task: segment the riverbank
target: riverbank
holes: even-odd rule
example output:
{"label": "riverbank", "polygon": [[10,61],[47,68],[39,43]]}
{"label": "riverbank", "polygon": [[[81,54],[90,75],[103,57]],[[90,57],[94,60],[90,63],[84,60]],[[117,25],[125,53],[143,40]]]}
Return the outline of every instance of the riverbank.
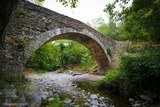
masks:
{"label": "riverbank", "polygon": [[[94,86],[91,85],[91,81],[92,83],[98,80],[103,78],[103,76],[95,75],[91,74],[70,72],[68,73],[62,73],[48,72],[50,73],[40,74],[33,74],[26,76],[26,78],[38,87],[39,87],[42,98],[45,102],[48,102],[45,100],[52,100],[56,98],[57,96],[63,99],[65,103],[65,106],[63,107],[113,107],[116,105],[116,107],[125,107],[121,105],[123,105],[123,101],[125,101],[126,100],[116,101],[115,100],[120,100],[117,95],[116,97],[110,94],[109,96],[108,94],[104,92],[100,93],[99,94],[100,90]],[[43,105],[48,104],[48,103],[43,103]],[[83,86],[81,85],[79,84],[83,84]],[[86,81],[88,82],[83,82]],[[128,107],[130,106],[125,106]],[[64,97],[65,95],[65,99]]]}
{"label": "riverbank", "polygon": [[130,107],[129,104],[126,99],[124,99],[116,94],[108,90],[99,90],[97,86],[95,85],[96,81],[103,78],[103,76],[96,75],[84,73],[74,72],[66,72],[62,73],[54,72],[50,72],[42,74],[37,74],[33,72],[24,72],[25,76],[25,78],[20,76],[18,77],[14,77],[14,80],[10,81],[10,82],[5,84],[3,88],[3,89],[0,90],[0,106],[17,106],[22,107],[20,106],[37,107],[58,107],[53,104],[64,104],[59,106],[61,107]]}

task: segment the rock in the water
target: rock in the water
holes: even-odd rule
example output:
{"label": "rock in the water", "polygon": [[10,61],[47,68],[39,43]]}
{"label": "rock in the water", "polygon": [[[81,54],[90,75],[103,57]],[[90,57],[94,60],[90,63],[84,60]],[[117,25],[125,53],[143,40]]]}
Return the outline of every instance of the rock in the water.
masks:
{"label": "rock in the water", "polygon": [[82,73],[72,73],[72,76],[82,75]]}
{"label": "rock in the water", "polygon": [[153,99],[149,96],[147,95],[142,95],[144,94],[140,95],[140,99],[141,98],[145,100],[150,101]]}
{"label": "rock in the water", "polygon": [[90,97],[90,99],[94,100],[99,98],[98,97],[96,94],[91,94]]}
{"label": "rock in the water", "polygon": [[0,96],[3,95],[3,92],[0,92]]}
{"label": "rock in the water", "polygon": [[106,96],[106,100],[109,100],[108,96],[107,98]]}
{"label": "rock in the water", "polygon": [[90,102],[92,105],[93,106],[98,106],[99,105],[98,100],[93,100]]}
{"label": "rock in the water", "polygon": [[94,105],[91,107],[99,107],[95,105]]}
{"label": "rock in the water", "polygon": [[135,103],[137,104],[133,104],[132,107],[141,107],[141,104]]}
{"label": "rock in the water", "polygon": [[134,102],[135,100],[133,98],[129,98],[129,102]]}
{"label": "rock in the water", "polygon": [[105,105],[103,102],[102,106],[103,104],[103,107],[108,107],[106,103]]}
{"label": "rock in the water", "polygon": [[91,105],[87,102],[83,104],[88,107],[89,106]]}
{"label": "rock in the water", "polygon": [[67,104],[68,104],[72,102],[72,100],[68,98],[63,102]]}
{"label": "rock in the water", "polygon": [[54,98],[48,98],[48,101],[50,101],[54,100]]}
{"label": "rock in the water", "polygon": [[99,97],[100,102],[101,101],[105,99],[104,97]]}
{"label": "rock in the water", "polygon": [[91,102],[91,99],[87,99],[88,102]]}

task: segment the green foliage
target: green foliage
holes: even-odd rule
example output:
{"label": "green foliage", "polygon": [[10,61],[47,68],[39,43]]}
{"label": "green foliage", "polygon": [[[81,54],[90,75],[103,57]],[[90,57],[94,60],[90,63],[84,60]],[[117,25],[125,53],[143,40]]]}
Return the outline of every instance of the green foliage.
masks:
{"label": "green foliage", "polygon": [[109,23],[105,23],[104,19],[101,18],[101,17],[93,20],[89,23],[87,24],[96,29],[104,35],[116,40],[127,40],[132,38],[130,37],[131,35],[125,28],[125,26],[123,22],[120,23],[116,25],[116,24],[110,17]]}
{"label": "green foliage", "polygon": [[37,73],[42,73],[48,71],[55,70],[59,68],[68,69],[72,68],[75,65],[77,65],[81,66],[82,69],[85,69],[89,67],[93,61],[93,59],[90,52],[87,48],[80,44],[76,42],[68,40],[60,40],[62,41],[57,41],[53,43],[49,43],[45,44],[38,49],[29,59],[26,64],[26,67],[30,67],[38,69],[40,69],[41,70],[36,70]]}
{"label": "green foliage", "polygon": [[140,51],[140,47],[134,46],[129,46],[131,47],[127,46],[124,46],[123,49],[123,51],[130,53],[138,53],[136,52]]}
{"label": "green foliage", "polygon": [[57,69],[58,52],[58,48],[53,45],[54,44],[49,43],[47,44],[46,44],[42,46],[34,53],[33,54],[27,62],[26,65],[26,67],[31,67],[44,70],[53,70]]}
{"label": "green foliage", "polygon": [[86,52],[85,51],[83,55],[82,53],[82,57],[80,62],[80,66],[82,70],[87,70],[87,67],[88,69],[90,65],[91,67],[91,62],[93,61],[93,57],[89,54],[91,53]]}
{"label": "green foliage", "polygon": [[127,47],[127,52],[133,53],[137,53],[137,56],[122,56],[121,58],[121,62],[119,68],[116,70],[112,70],[107,73],[104,79],[98,82],[100,86],[105,84],[109,84],[115,87],[119,87],[120,89],[124,89],[128,91],[129,93],[134,91],[132,90],[134,89],[135,91],[133,92],[139,92],[143,90],[159,90],[159,86],[153,84],[159,84],[160,80],[160,70],[159,72],[160,66],[160,52],[159,47],[153,46],[154,47],[148,46],[138,47],[134,46],[131,48]]}
{"label": "green foliage", "polygon": [[113,86],[118,86],[120,81],[119,82],[120,72],[118,70],[114,69],[112,70],[107,71],[106,75],[105,76],[102,80],[97,81],[98,85],[101,86],[106,85],[104,84],[109,84]]}
{"label": "green foliage", "polygon": [[62,100],[58,97],[54,98],[54,99],[49,101],[48,105],[45,106],[47,107],[64,107],[64,101]]}
{"label": "green foliage", "polygon": [[[133,0],[132,5],[129,7],[126,6],[126,4],[130,1],[128,0],[114,0],[116,1],[111,4],[108,4],[106,7],[105,12],[108,12],[110,15],[112,19],[121,20],[124,22],[125,27],[127,31],[131,33],[132,40],[138,40],[143,41],[141,40],[146,40],[151,41],[149,40],[156,41],[160,41],[160,22],[159,24],[160,16],[160,8],[159,10],[160,5],[160,1],[158,0]],[[114,11],[115,5],[119,2],[122,8],[122,12],[120,12]]]}

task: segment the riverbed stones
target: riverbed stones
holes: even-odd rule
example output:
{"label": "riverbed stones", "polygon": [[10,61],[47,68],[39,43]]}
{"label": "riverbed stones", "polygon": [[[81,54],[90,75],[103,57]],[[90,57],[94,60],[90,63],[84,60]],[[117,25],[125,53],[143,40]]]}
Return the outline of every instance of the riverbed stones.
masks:
{"label": "riverbed stones", "polygon": [[152,99],[149,95],[145,95],[143,94],[139,96],[141,97],[139,98],[145,99],[143,100],[151,101]]}
{"label": "riverbed stones", "polygon": [[64,103],[69,104],[73,101],[72,100],[68,98],[64,101]]}
{"label": "riverbed stones", "polygon": [[54,100],[54,98],[48,98],[48,101],[50,101]]}
{"label": "riverbed stones", "polygon": [[99,100],[102,101],[106,98],[103,97],[99,97]]}
{"label": "riverbed stones", "polygon": [[141,107],[141,104],[137,103],[136,103],[131,106],[133,107]]}
{"label": "riverbed stones", "polygon": [[131,102],[131,103],[135,101],[133,98],[129,98],[129,102]]}
{"label": "riverbed stones", "polygon": [[[71,94],[71,96],[75,96],[71,99],[69,98],[65,99],[64,104],[65,102],[65,107],[76,107],[76,104],[73,102],[77,101],[78,98],[83,99],[84,103],[84,107],[109,107],[106,103],[108,102],[109,98],[107,97],[103,97],[96,93],[94,93],[88,92],[79,88],[75,87],[77,85],[73,82],[75,81],[79,81],[83,79],[83,75],[85,75],[85,74],[74,76],[71,74],[63,73],[63,75],[62,75],[59,73],[47,73],[46,75],[45,73],[45,78],[40,77],[42,76],[42,75],[38,77],[38,75],[36,80],[40,79],[43,80],[38,82],[40,82],[38,86],[39,87],[41,88],[41,94],[43,98],[43,99],[52,100],[54,98],[58,97],[64,92],[68,94]],[[32,79],[32,77],[29,78]]]}
{"label": "riverbed stones", "polygon": [[92,100],[98,99],[98,96],[95,94],[91,94],[90,97],[91,101]]}
{"label": "riverbed stones", "polygon": [[91,102],[90,102],[92,106],[98,106],[99,105],[98,100],[91,100]]}
{"label": "riverbed stones", "polygon": [[4,95],[3,94],[3,92],[0,92],[0,96]]}

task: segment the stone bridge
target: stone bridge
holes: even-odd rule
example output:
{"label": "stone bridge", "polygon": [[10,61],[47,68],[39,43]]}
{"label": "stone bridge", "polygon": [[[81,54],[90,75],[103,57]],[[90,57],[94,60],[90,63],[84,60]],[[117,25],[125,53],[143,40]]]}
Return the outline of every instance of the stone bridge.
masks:
{"label": "stone bridge", "polygon": [[45,43],[55,40],[63,39],[67,39],[76,41],[84,45],[89,49],[96,60],[101,72],[103,72],[110,68],[112,65],[112,61],[107,51],[109,47],[113,49],[116,44],[116,42],[106,37],[87,25],[79,21],[63,15],[47,9],[33,4],[29,2],[25,1],[19,1],[15,6],[11,14],[11,17],[3,33],[3,38],[5,39],[2,39],[3,44],[3,48],[0,49],[0,60],[1,58],[0,64],[1,72],[4,73],[9,73],[7,72],[13,73],[22,71],[23,67],[27,60],[32,54],[34,52],[42,45]]}

